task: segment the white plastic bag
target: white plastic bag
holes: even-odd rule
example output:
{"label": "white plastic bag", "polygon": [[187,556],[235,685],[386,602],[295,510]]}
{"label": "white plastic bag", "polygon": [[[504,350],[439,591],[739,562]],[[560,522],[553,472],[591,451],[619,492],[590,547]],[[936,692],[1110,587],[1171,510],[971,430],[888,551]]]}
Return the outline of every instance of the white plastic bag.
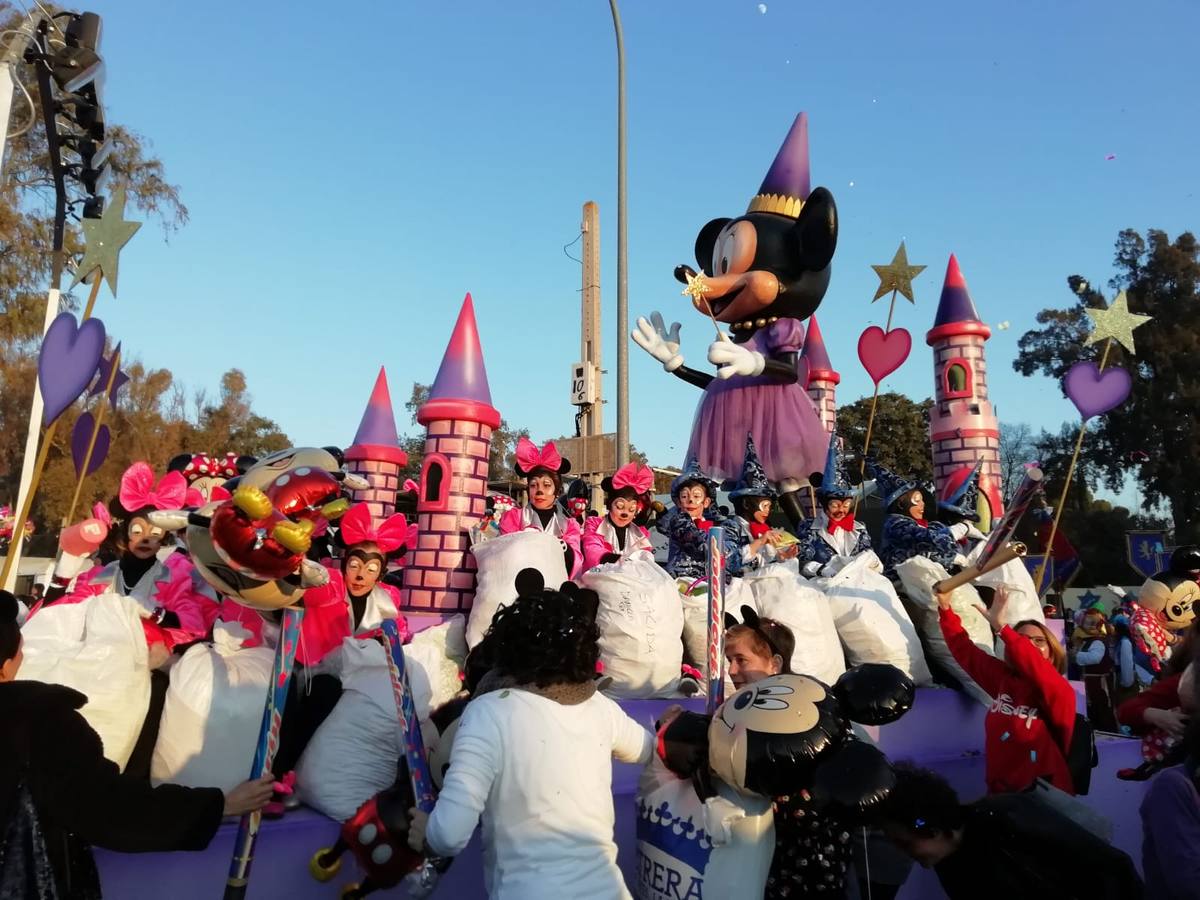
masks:
{"label": "white plastic bag", "polygon": [[680,596],[684,619],[683,630],[684,661],[704,672],[706,664],[708,639],[708,593],[705,585],[696,585],[692,594],[682,593],[691,587],[693,579],[679,579],[675,583]]}
{"label": "white plastic bag", "polygon": [[929,685],[931,678],[917,630],[896,593],[891,581],[882,575],[882,565],[875,553],[869,550],[857,555],[832,576],[813,580],[813,585],[823,591],[828,600],[838,635],[843,646],[847,665],[853,666],[865,663],[884,663],[893,665],[908,675],[919,685]]}
{"label": "white plastic bag", "polygon": [[758,898],[763,896],[775,846],[772,804],[765,798],[738,794],[718,781],[718,796],[701,803],[690,780],[681,779],[669,771],[656,756],[642,773],[637,796],[637,856],[633,894],[639,900],[677,900],[681,898]]}
{"label": "white plastic bag", "polygon": [[[1033,579],[1021,558],[1016,558],[980,576],[975,583],[981,586],[994,589],[1002,585],[1007,588],[1008,602],[1003,611],[1000,625],[1015,626],[1019,621],[1033,620],[1044,624],[1045,620],[1041,602]],[[985,544],[980,541],[968,555],[968,559],[973,565],[981,554]]]}
{"label": "white plastic bag", "polygon": [[525,530],[490,539],[471,548],[477,563],[477,587],[466,629],[467,645],[472,648],[478,644],[486,633],[497,611],[515,600],[517,595],[515,584],[517,573],[526,568],[536,568],[542,573],[546,586],[557,589],[568,578],[563,551],[558,539],[549,533],[533,530]]}
{"label": "white plastic bag", "polygon": [[[924,557],[913,557],[895,568],[908,598],[910,615],[920,632],[929,656],[961,683],[964,689],[982,704],[990,706],[992,698],[970,678],[954,658],[946,643],[941,630],[937,600],[933,595],[933,585],[950,577],[944,567]],[[975,588],[969,583],[956,589],[951,596],[951,606],[959,617],[972,642],[989,654],[994,656],[994,639],[988,619],[979,609],[984,605]]]}
{"label": "white plastic bag", "polygon": [[343,640],[343,694],[330,714],[314,734],[296,767],[296,785],[301,801],[334,819],[342,822],[351,817],[362,803],[395,781],[402,737],[384,649],[377,640],[350,638]]}
{"label": "white plastic bag", "polygon": [[[795,649],[791,661],[792,672],[811,676],[831,686],[846,670],[845,659],[828,599],[798,574],[798,564],[796,559],[769,565],[743,576],[742,581],[753,597],[756,610],[760,616],[773,619],[787,626],[795,637]],[[732,602],[727,602],[727,611],[740,620],[742,611]]]}
{"label": "white plastic bag", "polygon": [[467,650],[464,633],[465,623],[462,615],[455,615],[443,623],[416,633],[410,643],[404,646],[407,673],[418,719],[425,722],[433,711],[453,699],[462,689],[461,673]]}
{"label": "white plastic bag", "polygon": [[683,652],[684,611],[676,581],[655,563],[645,559],[632,558],[597,566],[582,575],[582,585],[597,592],[600,600],[597,616],[604,675],[612,681],[605,692],[615,697],[645,698],[671,695],[678,688]]}
{"label": "white plastic bag", "polygon": [[150,685],[146,640],[141,621],[141,606],[131,598],[104,592],[77,603],[53,604],[30,616],[22,629],[24,660],[18,677],[71,687],[88,696],[88,703],[79,711],[102,739],[105,756],[123,770],[140,734],[149,707]]}
{"label": "white plastic bag", "polygon": [[192,787],[216,787],[227,791],[246,779],[252,763],[270,685],[274,653],[269,647],[241,648],[251,633],[236,623],[218,622],[214,627],[212,644],[198,644],[188,649],[179,661],[172,667],[151,768],[152,783],[174,783]]}

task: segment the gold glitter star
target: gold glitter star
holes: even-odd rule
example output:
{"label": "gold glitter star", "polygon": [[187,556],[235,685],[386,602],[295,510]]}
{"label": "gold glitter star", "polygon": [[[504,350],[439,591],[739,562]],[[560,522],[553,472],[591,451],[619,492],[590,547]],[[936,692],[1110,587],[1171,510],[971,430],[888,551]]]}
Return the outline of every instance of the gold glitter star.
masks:
{"label": "gold glitter star", "polygon": [[902,241],[890,265],[871,265],[880,279],[880,284],[872,301],[877,300],[892,291],[897,291],[915,305],[912,284],[913,279],[925,269],[925,265],[913,266],[908,265],[905,245]]}
{"label": "gold glitter star", "polygon": [[115,191],[99,219],[84,219],[82,225],[86,246],[84,255],[78,266],[71,286],[74,287],[98,269],[107,282],[114,297],[117,293],[118,257],[121,250],[141,226],[141,222],[127,221],[123,219],[126,200],[125,191],[122,186]]}
{"label": "gold glitter star", "polygon": [[686,276],[687,282],[682,294],[691,296],[694,302],[698,302],[703,299],[703,295],[711,291],[704,274],[701,272],[693,275],[688,273]]}
{"label": "gold glitter star", "polygon": [[1089,308],[1084,310],[1093,322],[1093,328],[1085,342],[1085,346],[1107,339],[1115,340],[1131,353],[1135,352],[1133,330],[1151,320],[1150,316],[1131,313],[1128,309],[1126,292],[1121,291],[1107,309],[1099,309]]}

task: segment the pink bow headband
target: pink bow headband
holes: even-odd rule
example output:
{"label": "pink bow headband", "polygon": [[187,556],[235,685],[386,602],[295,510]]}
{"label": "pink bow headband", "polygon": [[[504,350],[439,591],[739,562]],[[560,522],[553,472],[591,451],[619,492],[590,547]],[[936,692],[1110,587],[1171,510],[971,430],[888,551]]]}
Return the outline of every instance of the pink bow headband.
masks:
{"label": "pink bow headband", "polygon": [[543,468],[558,474],[565,474],[569,469],[569,465],[563,460],[552,440],[539,449],[529,438],[523,437],[518,441],[515,453],[518,474],[526,475],[536,469]]}
{"label": "pink bow headband", "polygon": [[404,514],[396,514],[385,519],[378,527],[374,526],[369,508],[366,504],[357,504],[349,509],[340,521],[340,533],[343,544],[348,547],[363,543],[375,543],[385,555],[393,552],[402,546],[413,547],[416,541],[417,526],[408,524]]}
{"label": "pink bow headband", "polygon": [[633,489],[637,494],[644,494],[650,491],[654,485],[654,476],[652,470],[645,466],[638,463],[630,463],[617,470],[612,479],[613,490],[617,490],[628,487]]}
{"label": "pink bow headband", "polygon": [[152,507],[159,510],[183,508],[189,501],[189,493],[185,477],[178,471],[167,472],[155,487],[153,471],[145,461],[139,461],[131,465],[122,476],[119,493],[119,502],[126,511],[131,513],[146,507]]}

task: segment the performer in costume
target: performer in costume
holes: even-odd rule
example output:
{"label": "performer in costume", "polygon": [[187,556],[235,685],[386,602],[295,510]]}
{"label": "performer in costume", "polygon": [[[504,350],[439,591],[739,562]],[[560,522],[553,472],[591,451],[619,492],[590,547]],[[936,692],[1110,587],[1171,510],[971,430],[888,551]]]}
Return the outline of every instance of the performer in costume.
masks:
{"label": "performer in costume", "polygon": [[189,788],[167,784],[152,788],[147,780],[121,773],[115,764],[105,758],[100,738],[78,711],[88,699],[71,688],[28,680],[14,681],[22,662],[21,633],[16,623],[17,605],[11,593],[0,591],[0,754],[0,809],[6,810],[5,827],[0,836],[0,896],[16,898],[66,898],[88,900],[100,897],[100,883],[88,845],[129,852],[155,852],[204,849],[215,835],[224,815],[239,815],[261,808],[271,794],[271,776],[238,785],[226,794],[216,788]]}
{"label": "performer in costume", "polygon": [[966,563],[958,542],[969,530],[965,522],[950,526],[927,519],[927,511],[931,513],[936,509],[936,499],[931,491],[915,482],[902,479],[872,459],[868,459],[868,470],[877,483],[887,512],[883,527],[879,555],[884,565],[886,575],[894,579],[896,566],[913,557],[923,556],[949,569]]}
{"label": "performer in costume", "polygon": [[147,517],[153,511],[199,504],[197,494],[190,497],[183,474],[169,471],[155,486],[154,474],[147,462],[135,462],[122,476],[119,495],[108,503],[111,523],[106,547],[100,549],[117,557],[112,562],[89,569],[71,581],[71,577],[87,560],[64,553],[56,567],[55,581],[47,593],[46,603],[73,603],[106,592],[132,597],[144,610],[143,627],[151,653],[151,667],[162,666],[172,649],[207,637],[220,609],[215,592],[201,579],[184,553],[174,553],[161,560],[158,552],[171,537],[160,527],[152,524]]}
{"label": "performer in costume", "polygon": [[1188,575],[1165,570],[1146,580],[1130,608],[1129,629],[1132,640],[1133,660],[1137,669],[1158,678],[1178,639],[1178,633],[1186,630],[1195,618],[1194,603],[1200,600],[1200,586]]}
{"label": "performer in costume", "polygon": [[403,555],[415,539],[415,527],[408,524],[403,514],[394,514],[375,526],[366,503],[352,506],[340,520],[337,543],[344,548],[339,567],[328,567],[329,583],[306,591],[300,640],[295,661],[296,666],[283,723],[274,768],[282,776],[293,769],[309,740],[333,709],[342,693],[340,652],[344,638],[374,632],[384,619],[397,619],[403,641],[412,639],[405,620],[399,611],[401,600],[399,589],[383,581],[389,560]]}
{"label": "performer in costume", "polygon": [[802,573],[809,577],[832,574],[831,569],[839,569],[853,557],[872,549],[871,538],[864,525],[857,521],[853,511],[856,490],[848,483],[836,429],[831,434],[823,471],[816,489],[816,496],[821,508],[814,518],[804,522],[798,532],[800,561]]}
{"label": "performer in costume", "polygon": [[221,456],[210,456],[206,454],[181,454],[173,458],[168,464],[167,471],[178,471],[184,475],[190,489],[198,492],[204,502],[229,498],[231,492],[222,486],[227,482],[238,477],[246,471],[256,462],[256,458],[251,456],[239,456],[231,451]]}
{"label": "performer in costume", "polygon": [[977,545],[986,541],[986,536],[976,527],[979,517],[977,508],[978,498],[978,478],[982,468],[982,461],[978,461],[973,470],[955,490],[947,497],[938,501],[936,508],[936,520],[948,526],[953,527],[961,523],[966,525],[966,530],[959,538],[960,552],[967,557]]}
{"label": "performer in costume", "polygon": [[[674,577],[690,581],[704,577],[706,573],[706,545],[705,534],[714,524],[724,526],[728,521],[713,507],[718,486],[700,468],[695,457],[689,459],[680,475],[673,480],[670,492],[674,505],[656,524],[657,530],[670,539],[666,570]],[[733,533],[726,533],[726,549],[727,565],[740,558]]]}
{"label": "performer in costume", "polygon": [[[827,288],[838,229],[834,199],[826,188],[810,189],[806,115],[799,114],[745,216],[712,220],[699,231],[694,256],[704,273],[707,291],[692,298],[697,311],[729,325],[733,340],[723,336],[708,347],[708,361],[719,367],[716,376],[685,367],[679,349],[679,325],[667,329],[660,314],[639,319],[632,338],[669,372],[705,391],[695,417],[688,451],[713,478],[733,479],[742,464],[744,435],[752,433],[768,478],[781,490],[780,502],[795,527],[803,518],[799,489],[803,478],[820,466],[825,451],[825,431],[806,391],[806,368],[798,361],[805,333],[802,323],[818,308]],[[678,280],[692,282],[696,273],[686,265],[675,269]]]}
{"label": "performer in costume", "polygon": [[527,438],[521,437],[517,444],[514,471],[525,480],[529,498],[528,506],[509,510],[500,520],[500,533],[505,534],[526,530],[540,530],[556,536],[563,548],[567,573],[572,578],[577,577],[583,566],[580,528],[578,522],[563,511],[557,501],[563,491],[562,476],[570,472],[570,462],[560,456],[553,442],[548,442],[540,449]]}
{"label": "performer in costume", "polygon": [[735,573],[750,569],[758,569],[772,562],[794,558],[799,548],[786,532],[771,528],[768,522],[777,493],[771,488],[756,450],[752,436],[748,434],[741,473],[738,479],[730,484],[729,496],[735,515],[730,518],[728,526],[734,534],[739,550],[739,556],[733,563]]}
{"label": "performer in costume", "polygon": [[642,558],[653,562],[654,549],[646,529],[635,521],[644,511],[651,501],[654,478],[652,471],[647,467],[638,463],[630,463],[602,481],[606,515],[589,517],[585,522],[582,540],[584,559],[583,568],[587,570],[602,563],[611,563],[630,558]]}
{"label": "performer in costume", "polygon": [[1089,719],[1097,729],[1107,732],[1119,732],[1116,717],[1114,666],[1109,640],[1109,630],[1105,616],[1100,609],[1093,607],[1085,612],[1082,620],[1072,634],[1070,642],[1072,662],[1084,682]]}

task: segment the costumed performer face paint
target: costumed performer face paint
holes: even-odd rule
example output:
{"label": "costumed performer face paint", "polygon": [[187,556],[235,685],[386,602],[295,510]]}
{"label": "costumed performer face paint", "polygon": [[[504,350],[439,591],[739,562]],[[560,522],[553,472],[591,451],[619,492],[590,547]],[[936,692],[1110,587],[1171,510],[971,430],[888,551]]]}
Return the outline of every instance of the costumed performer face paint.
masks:
{"label": "costumed performer face paint", "polygon": [[759,524],[766,524],[769,518],[773,505],[772,500],[768,498],[760,498],[754,508],[753,515],[753,520]]}
{"label": "costumed performer face paint", "polygon": [[638,500],[628,497],[616,497],[609,506],[608,515],[613,524],[618,527],[625,527],[632,523],[640,510],[641,506]]}
{"label": "costumed performer face paint", "polygon": [[153,525],[144,516],[134,516],[129,521],[126,532],[128,552],[136,558],[144,560],[154,557],[161,547],[165,533],[163,529]]}
{"label": "costumed performer face paint", "polygon": [[361,597],[373,590],[383,573],[385,562],[384,557],[373,544],[357,545],[350,550],[344,562],[343,573],[347,589],[352,596]]}
{"label": "costumed performer face paint", "polygon": [[1157,614],[1163,627],[1173,631],[1182,631],[1191,626],[1195,618],[1194,605],[1200,601],[1200,586],[1188,576],[1165,571],[1154,575],[1144,583],[1138,595],[1138,604]]}
{"label": "costumed performer face paint", "polygon": [[848,498],[835,498],[827,501],[825,508],[826,514],[830,521],[836,522],[841,520],[850,514],[852,507],[852,500]]}
{"label": "costumed performer face paint", "polygon": [[735,632],[726,636],[725,651],[729,676],[734,685],[739,689],[749,684],[753,684],[782,671],[782,658],[777,654],[772,654],[769,647],[763,647],[764,642],[756,642],[750,634],[743,632]]}
{"label": "costumed performer face paint", "polygon": [[915,519],[925,519],[925,501],[922,493],[920,490],[912,492],[909,500],[911,517]]}
{"label": "costumed performer face paint", "polygon": [[678,497],[679,506],[694,520],[701,518],[712,502],[707,491],[703,486],[696,484],[684,486],[679,492]]}
{"label": "costumed performer face paint", "polygon": [[535,509],[546,510],[553,508],[558,496],[558,487],[554,479],[551,475],[543,473],[536,473],[529,476],[526,482],[530,503]]}

